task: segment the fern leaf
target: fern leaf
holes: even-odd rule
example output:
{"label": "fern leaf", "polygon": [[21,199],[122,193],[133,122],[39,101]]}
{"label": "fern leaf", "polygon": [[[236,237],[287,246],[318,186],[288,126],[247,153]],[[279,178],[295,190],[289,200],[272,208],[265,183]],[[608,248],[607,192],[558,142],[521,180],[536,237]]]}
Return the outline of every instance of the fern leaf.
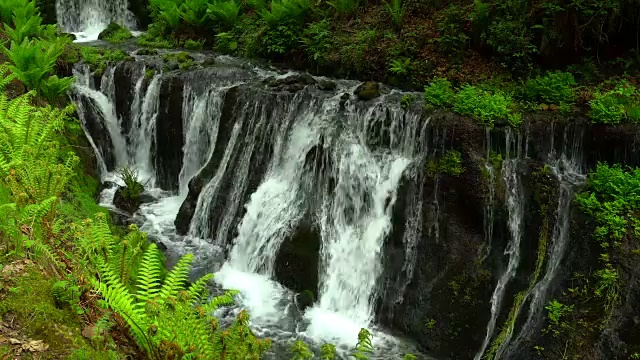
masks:
{"label": "fern leaf", "polygon": [[185,284],[187,283],[193,260],[193,254],[185,254],[167,275],[162,287],[159,292],[160,298],[164,300],[170,297],[174,297],[181,291],[185,289]]}
{"label": "fern leaf", "polygon": [[145,252],[138,271],[137,282],[137,292],[135,295],[140,301],[145,302],[150,300],[156,297],[160,291],[161,281],[161,274],[163,269],[163,265],[161,259],[161,254],[156,245],[152,243],[148,247]]}

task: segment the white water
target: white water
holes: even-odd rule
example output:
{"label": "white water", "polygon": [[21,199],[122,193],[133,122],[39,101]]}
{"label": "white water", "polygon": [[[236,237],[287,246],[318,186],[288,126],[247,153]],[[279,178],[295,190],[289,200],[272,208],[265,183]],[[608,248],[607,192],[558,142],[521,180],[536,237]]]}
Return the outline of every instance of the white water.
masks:
{"label": "white water", "polygon": [[[504,254],[509,256],[507,267],[499,279],[491,299],[491,316],[487,328],[487,333],[480,349],[476,354],[475,360],[481,359],[494,334],[496,324],[502,305],[507,285],[515,276],[520,260],[520,244],[522,237],[522,230],[524,214],[524,194],[518,171],[519,157],[514,158],[508,158],[503,161],[502,172],[506,190],[506,203],[509,216],[508,219],[508,226],[510,235],[510,239],[505,250]],[[509,154],[511,145],[511,132],[507,132],[507,154]]]}
{"label": "white water", "polygon": [[136,29],[136,21],[134,16],[128,9],[128,0],[56,0],[57,21],[64,32],[72,33],[77,36],[76,42],[83,42],[97,40],[99,33],[107,27],[112,22],[116,22],[131,29]]}
{"label": "white water", "polygon": [[132,106],[132,113],[133,123],[128,135],[130,140],[128,155],[138,171],[140,177],[146,181],[148,186],[155,187],[155,169],[153,159],[151,152],[153,138],[155,137],[155,124],[159,109],[159,103],[161,79],[161,75],[157,74],[152,78],[143,96],[142,92],[143,76],[136,82],[135,93],[135,97]]}

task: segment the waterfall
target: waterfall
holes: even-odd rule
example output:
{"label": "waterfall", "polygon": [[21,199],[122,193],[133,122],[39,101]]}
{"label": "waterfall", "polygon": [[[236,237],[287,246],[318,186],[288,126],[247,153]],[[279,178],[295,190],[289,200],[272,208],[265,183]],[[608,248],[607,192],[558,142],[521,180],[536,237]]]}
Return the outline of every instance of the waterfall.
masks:
{"label": "waterfall", "polygon": [[56,0],[56,9],[57,21],[64,32],[73,33],[77,35],[79,41],[85,41],[96,40],[100,32],[106,28],[110,23],[115,22],[132,29],[136,28],[136,21],[134,16],[128,9],[128,0]]}
{"label": "waterfall", "polygon": [[486,244],[486,248],[481,249],[484,253],[481,258],[484,260],[490,255],[494,231],[494,224],[495,216],[494,211],[495,189],[496,186],[495,181],[495,170],[491,161],[491,128],[485,128],[485,144],[487,151],[484,165],[484,169],[486,173],[487,181],[487,199],[485,200],[484,215],[484,235]]}
{"label": "waterfall", "polygon": [[[153,159],[151,151],[155,132],[155,123],[159,108],[159,104],[161,80],[161,75],[156,74],[150,82],[143,97],[141,96],[144,74],[137,82],[135,90],[136,94],[132,106],[132,113],[133,123],[128,136],[130,141],[129,150],[130,157],[140,173],[141,178],[149,180],[149,186],[154,186],[155,172]],[[142,102],[138,99],[143,98]]]}
{"label": "waterfall", "polygon": [[586,180],[586,176],[583,172],[582,165],[582,133],[572,135],[572,139],[568,139],[568,131],[566,128],[564,134],[563,150],[558,158],[553,147],[549,159],[549,167],[559,183],[558,196],[558,203],[556,211],[557,218],[554,227],[550,250],[544,277],[531,288],[526,293],[520,307],[516,311],[517,318],[527,300],[531,297],[528,316],[515,341],[510,343],[513,333],[512,328],[496,352],[495,359],[500,359],[504,355],[515,352],[520,342],[533,334],[541,312],[548,298],[548,290],[557,273],[561,262],[564,257],[570,238],[569,234],[570,230],[571,206],[577,190]]}
{"label": "waterfall", "polygon": [[221,88],[215,87],[208,90],[203,96],[198,94],[188,87],[184,92],[183,110],[185,142],[184,151],[183,166],[179,175],[179,193],[185,195],[188,190],[187,186],[189,181],[195,176],[210,157],[216,145],[216,139],[218,131],[221,112],[222,101],[224,92],[227,88]]}
{"label": "waterfall", "polygon": [[[506,190],[506,202],[508,213],[508,226],[510,234],[510,240],[505,250],[504,254],[509,256],[507,267],[500,277],[492,295],[491,302],[491,316],[487,328],[487,333],[480,349],[476,354],[475,360],[480,360],[486,348],[489,344],[493,336],[497,320],[500,312],[507,285],[514,277],[520,261],[520,244],[522,237],[522,229],[524,213],[524,194],[518,171],[518,167],[520,160],[517,153],[516,158],[509,158],[511,143],[512,132],[508,130],[507,135],[507,154],[508,158],[503,161],[502,172]],[[519,154],[519,145],[515,151]]]}

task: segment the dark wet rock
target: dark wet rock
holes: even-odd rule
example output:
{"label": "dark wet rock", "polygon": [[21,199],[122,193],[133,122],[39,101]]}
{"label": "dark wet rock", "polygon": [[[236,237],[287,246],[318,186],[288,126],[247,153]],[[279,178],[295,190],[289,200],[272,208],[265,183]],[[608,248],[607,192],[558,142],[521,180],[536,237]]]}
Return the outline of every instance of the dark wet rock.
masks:
{"label": "dark wet rock", "polygon": [[295,295],[295,298],[296,304],[298,308],[301,312],[303,312],[308,308],[312,306],[316,300],[314,295],[311,291],[307,290],[304,291]]}
{"label": "dark wet rock", "polygon": [[212,66],[216,64],[216,61],[214,57],[210,57],[206,59],[202,62],[203,67],[204,66]]}
{"label": "dark wet rock", "polygon": [[377,82],[373,82],[369,81],[364,83],[357,87],[354,93],[360,100],[366,101],[371,100],[380,96],[381,95],[380,90],[380,86]]}
{"label": "dark wet rock", "polygon": [[158,51],[156,49],[146,48],[142,48],[138,50],[137,50],[136,54],[142,56],[153,56],[158,55]]}
{"label": "dark wet rock", "polygon": [[84,114],[83,119],[84,124],[87,131],[89,133],[101,156],[104,161],[105,165],[109,171],[113,170],[115,166],[115,156],[113,152],[113,145],[111,137],[108,130],[104,124],[104,120],[97,109],[99,109],[99,105],[91,98],[82,96],[78,96],[78,104],[81,108],[82,113]]}
{"label": "dark wet rock", "polygon": [[140,197],[134,197],[126,196],[126,192],[124,187],[118,187],[114,195],[113,203],[117,208],[132,214],[137,211],[142,203]]}
{"label": "dark wet rock", "polygon": [[276,91],[285,91],[293,93],[302,90],[305,86],[316,84],[316,80],[310,75],[306,74],[296,74],[284,78],[278,79],[271,77],[264,80],[265,83],[271,88]]}
{"label": "dark wet rock", "polygon": [[69,33],[64,33],[61,35],[69,38],[73,41],[77,40],[77,36],[75,34]]}
{"label": "dark wet rock", "polygon": [[318,292],[319,251],[321,242],[319,229],[310,224],[303,222],[281,245],[275,260],[275,275],[279,282],[285,286],[299,293],[308,292],[312,295]]}
{"label": "dark wet rock", "polygon": [[129,226],[132,222],[131,216],[128,213],[118,209],[114,210],[115,209],[109,209],[109,212],[111,216],[111,222],[116,226],[124,228],[125,227]]}
{"label": "dark wet rock", "polygon": [[136,63],[132,62],[123,62],[118,64],[114,72],[115,94],[131,94],[127,96],[116,96],[115,101],[115,105],[116,113],[121,122],[121,126],[125,133],[129,133],[133,120],[131,117],[131,108],[133,101],[133,95],[135,88],[135,81],[131,80],[135,78],[136,71],[141,71]]}
{"label": "dark wet rock", "polygon": [[183,86],[183,81],[180,77],[174,76],[168,78],[162,82],[160,89],[160,101],[158,114],[156,120],[155,153],[155,165],[158,180],[158,184],[162,189],[172,191],[178,190],[179,185],[178,181],[183,159],[183,120],[182,116]]}
{"label": "dark wet rock", "polygon": [[333,81],[326,80],[322,79],[324,80],[320,80],[317,85],[318,89],[325,91],[333,91],[337,88],[337,84]]}

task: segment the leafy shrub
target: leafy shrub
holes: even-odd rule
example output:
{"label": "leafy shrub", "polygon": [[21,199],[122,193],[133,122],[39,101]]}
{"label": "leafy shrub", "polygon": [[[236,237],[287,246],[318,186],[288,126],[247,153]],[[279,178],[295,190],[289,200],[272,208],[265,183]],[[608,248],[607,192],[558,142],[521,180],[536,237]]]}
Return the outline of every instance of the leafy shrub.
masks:
{"label": "leafy shrub", "polygon": [[360,0],[333,0],[327,2],[330,6],[334,8],[339,15],[346,16],[350,15],[356,12],[360,5]]}
{"label": "leafy shrub", "polygon": [[215,49],[220,52],[225,53],[231,53],[237,49],[238,45],[237,41],[234,40],[233,34],[227,32],[217,33],[216,36]]}
{"label": "leafy shrub", "polygon": [[144,191],[144,184],[140,183],[137,170],[125,167],[120,170],[120,177],[125,184],[125,188],[123,190],[123,195],[125,199],[137,199]]}
{"label": "leafy shrub", "polygon": [[74,77],[59,78],[57,75],[53,75],[46,80],[40,83],[40,92],[50,103],[54,103],[58,99],[67,92],[75,80]]}
{"label": "leafy shrub", "polygon": [[425,87],[424,99],[427,105],[438,107],[444,107],[449,106],[452,104],[455,94],[453,90],[452,85],[447,79],[441,78],[435,78],[429,85]]}
{"label": "leafy shrub", "polygon": [[263,36],[262,40],[266,48],[267,54],[274,55],[283,55],[292,51],[298,47],[300,42],[299,37],[302,32],[299,24],[294,21],[288,21],[274,27],[269,27]]}
{"label": "leafy shrub", "polygon": [[152,18],[159,28],[161,33],[164,34],[167,32],[175,31],[180,26],[182,19],[181,13],[179,7],[183,1],[178,2],[174,0],[150,0],[149,5],[150,13]]}
{"label": "leafy shrub", "polygon": [[[40,35],[42,29],[42,19],[34,2],[30,1],[25,3],[22,0],[21,4],[13,9],[11,17],[5,21],[4,30],[11,40],[21,44],[24,39]],[[10,23],[14,26],[9,26]]]}
{"label": "leafy shrub", "polygon": [[402,2],[402,0],[391,0],[391,2],[385,2],[385,8],[390,15],[392,20],[393,24],[398,28],[402,27],[404,20],[405,13],[406,9],[405,5]]}
{"label": "leafy shrub", "polygon": [[272,0],[271,3],[270,10],[264,9],[262,10],[261,15],[263,19],[269,27],[273,28],[287,26],[286,24],[297,24],[299,25],[303,23],[311,6],[309,0]]}
{"label": "leafy shrub", "polygon": [[574,88],[577,84],[572,74],[564,72],[549,72],[543,76],[539,76],[534,79],[529,79],[526,84],[525,93],[526,99],[530,101],[541,101],[547,104],[558,104],[571,103],[575,101],[575,92]]}
{"label": "leafy shrub", "polygon": [[458,176],[464,172],[464,168],[462,166],[462,156],[460,152],[456,150],[448,150],[439,161],[439,170],[444,173],[448,174],[452,176]]}
{"label": "leafy shrub", "polygon": [[508,120],[511,113],[511,108],[513,104],[511,96],[498,91],[493,94],[470,85],[464,85],[460,91],[455,96],[453,103],[453,109],[460,114],[470,116],[478,120],[484,125],[492,127],[494,120]]}
{"label": "leafy shrub", "polygon": [[201,50],[203,47],[205,41],[204,39],[196,40],[191,39],[187,39],[184,45],[186,49],[193,50]]}
{"label": "leafy shrub", "polygon": [[238,21],[240,14],[241,4],[235,0],[214,0],[213,4],[210,4],[207,11],[208,15],[215,21],[219,23],[219,28],[226,30],[230,30],[235,26]]}
{"label": "leafy shrub", "polygon": [[29,40],[25,38],[21,43],[11,42],[11,46],[9,50],[3,46],[3,50],[14,64],[9,66],[10,69],[17,77],[21,81],[30,89],[39,89],[41,84],[48,75],[52,73],[55,67],[58,57],[62,54],[63,48],[59,43],[50,43],[39,40]]}
{"label": "leafy shrub", "polygon": [[318,64],[323,64],[329,55],[329,51],[331,48],[331,22],[327,19],[310,24],[304,31],[302,39],[308,59]]}
{"label": "leafy shrub", "polygon": [[198,28],[202,28],[206,23],[208,19],[208,7],[209,5],[207,0],[184,0],[178,9],[179,14],[181,19],[191,26]]}
{"label": "leafy shrub", "polygon": [[408,75],[411,70],[411,59],[407,58],[402,58],[400,59],[392,59],[390,64],[389,67],[389,71],[395,75],[404,76]]}
{"label": "leafy shrub", "polygon": [[594,94],[594,98],[589,102],[590,108],[589,115],[594,122],[609,124],[616,124],[628,119],[638,122],[639,108],[640,103],[639,99],[640,95],[637,89],[625,81],[617,84],[613,90],[602,92],[597,90]]}
{"label": "leafy shrub", "polygon": [[437,29],[440,36],[432,40],[433,41],[439,44],[441,51],[454,59],[459,59],[465,49],[468,45],[469,37],[465,32],[463,20],[466,18],[465,10],[459,6],[454,4],[441,11],[437,19]]}
{"label": "leafy shrub", "polygon": [[487,38],[487,44],[491,46],[495,52],[499,61],[503,67],[508,68],[517,73],[527,73],[531,70],[532,64],[532,55],[537,52],[537,47],[531,43],[530,35],[526,28],[526,23],[519,21],[508,21],[496,21],[490,27]]}

